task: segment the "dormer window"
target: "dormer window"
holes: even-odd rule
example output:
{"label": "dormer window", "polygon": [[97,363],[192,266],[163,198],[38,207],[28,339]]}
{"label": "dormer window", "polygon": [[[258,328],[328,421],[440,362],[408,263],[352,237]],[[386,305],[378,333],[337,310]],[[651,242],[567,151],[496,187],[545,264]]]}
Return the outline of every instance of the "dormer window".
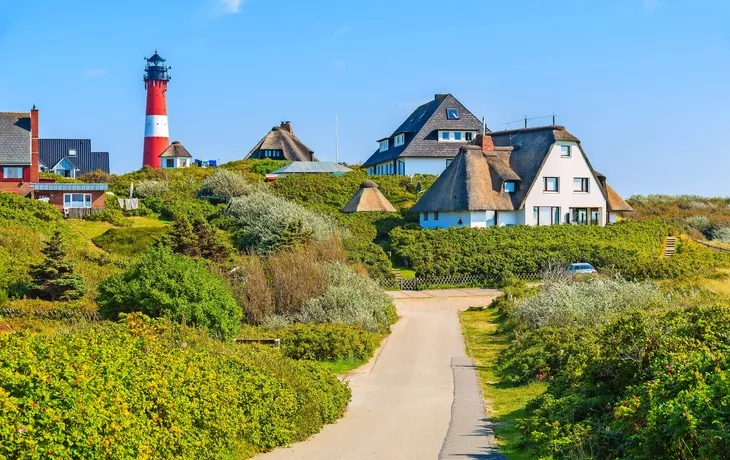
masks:
{"label": "dormer window", "polygon": [[514,181],[505,181],[503,187],[503,191],[506,193],[514,193],[516,189],[516,182]]}
{"label": "dormer window", "polygon": [[68,152],[68,156],[71,157],[76,157],[77,155],[77,150],[75,149],[69,149]]}
{"label": "dormer window", "polygon": [[403,145],[404,143],[404,138],[405,138],[404,134],[398,134],[394,139],[394,147],[398,147]]}
{"label": "dormer window", "polygon": [[473,131],[439,131],[438,140],[442,142],[470,142],[474,138],[475,132]]}
{"label": "dormer window", "polygon": [[443,131],[442,130],[440,139],[443,141],[449,141],[450,137],[450,133],[447,131]]}
{"label": "dormer window", "polygon": [[447,111],[447,119],[450,120],[458,120],[459,118],[459,112],[458,108],[448,108]]}
{"label": "dormer window", "polygon": [[387,151],[389,147],[389,141],[388,139],[384,139],[384,140],[379,141],[379,151],[382,152]]}
{"label": "dormer window", "polygon": [[453,132],[453,137],[454,141],[462,141],[462,132]]}

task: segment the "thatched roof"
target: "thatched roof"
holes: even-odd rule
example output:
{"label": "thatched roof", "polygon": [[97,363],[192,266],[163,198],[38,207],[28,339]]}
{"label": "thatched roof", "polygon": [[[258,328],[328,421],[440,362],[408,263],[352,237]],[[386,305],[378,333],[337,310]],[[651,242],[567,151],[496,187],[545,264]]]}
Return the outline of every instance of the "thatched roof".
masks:
{"label": "thatched roof", "polygon": [[[462,147],[458,155],[411,210],[415,212],[480,210],[516,210],[522,208],[524,201],[536,181],[552,147],[556,141],[569,141],[578,143],[578,150],[595,176],[596,182],[601,184],[601,191],[606,198],[608,209],[618,212],[631,210],[630,206],[612,189],[605,184],[605,177],[593,169],[578,139],[561,126],[552,125],[548,126],[495,132],[489,134],[494,147],[482,150],[481,135],[473,142],[480,145],[470,145]],[[512,194],[503,192],[504,181],[516,181],[515,190]]]}
{"label": "thatched roof", "polygon": [[387,199],[379,190],[376,183],[370,180],[366,180],[361,185],[359,189],[342,210],[343,213],[364,212],[398,212]]}
{"label": "thatched roof", "polygon": [[633,212],[634,210],[610,185],[606,184],[607,199],[608,207],[609,211],[618,212]]}
{"label": "thatched roof", "polygon": [[504,180],[519,180],[519,175],[509,167],[509,151],[498,151],[483,153],[480,146],[470,145],[462,148],[453,161],[426,192],[411,210],[415,212],[481,210],[516,210],[519,204],[515,198],[515,194],[502,192]]}
{"label": "thatched roof", "polygon": [[[247,155],[244,159],[264,159],[269,158],[286,161],[318,161],[313,151],[306,146],[293,132],[290,121],[280,123],[282,125],[273,127],[269,133],[261,139]],[[266,150],[278,152],[278,156],[272,157],[267,157],[265,153]]]}
{"label": "thatched roof", "polygon": [[158,156],[161,158],[192,158],[192,156],[182,144],[178,141],[174,141]]}

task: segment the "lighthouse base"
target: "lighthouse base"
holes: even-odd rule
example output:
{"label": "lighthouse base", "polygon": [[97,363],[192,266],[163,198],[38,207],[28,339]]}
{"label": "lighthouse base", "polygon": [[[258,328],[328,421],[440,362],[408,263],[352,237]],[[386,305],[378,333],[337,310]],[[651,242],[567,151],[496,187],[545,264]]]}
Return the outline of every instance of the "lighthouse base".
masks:
{"label": "lighthouse base", "polygon": [[169,137],[146,137],[144,141],[143,162],[143,166],[148,166],[159,170],[161,163],[159,156],[163,151],[169,147]]}

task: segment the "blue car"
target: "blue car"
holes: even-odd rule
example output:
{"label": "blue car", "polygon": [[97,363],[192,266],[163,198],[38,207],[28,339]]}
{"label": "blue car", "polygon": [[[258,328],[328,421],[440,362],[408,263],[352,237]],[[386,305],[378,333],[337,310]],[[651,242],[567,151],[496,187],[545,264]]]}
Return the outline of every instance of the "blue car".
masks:
{"label": "blue car", "polygon": [[597,270],[589,263],[575,263],[571,264],[567,271],[572,274],[596,274]]}

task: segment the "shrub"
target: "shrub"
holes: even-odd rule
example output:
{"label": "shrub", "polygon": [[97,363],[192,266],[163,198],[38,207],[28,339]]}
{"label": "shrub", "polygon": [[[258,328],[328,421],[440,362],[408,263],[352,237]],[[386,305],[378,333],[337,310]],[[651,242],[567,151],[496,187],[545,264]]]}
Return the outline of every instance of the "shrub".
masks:
{"label": "shrub", "polygon": [[299,313],[291,315],[284,315],[283,318],[296,323],[326,323],[357,324],[369,331],[381,331],[388,330],[389,326],[394,319],[392,298],[388,295],[373,281],[357,274],[343,264],[339,263],[328,264],[328,285],[324,294],[320,297],[307,301]]}
{"label": "shrub", "polygon": [[42,251],[45,257],[44,262],[31,266],[30,273],[32,280],[28,288],[30,296],[37,298],[53,301],[75,300],[83,297],[86,291],[84,280],[75,270],[75,264],[66,258],[66,248],[60,232],[56,231],[52,237],[46,242]]}
{"label": "shrub", "polygon": [[301,311],[307,301],[322,296],[326,291],[329,279],[327,267],[316,259],[306,247],[284,250],[271,255],[266,262],[266,270],[269,278],[275,306],[274,313],[280,315],[288,315]]}
{"label": "shrub", "polygon": [[599,458],[727,458],[730,453],[730,437],[725,427],[730,422],[727,383],[730,376],[730,309],[725,306],[698,306],[655,314],[635,310],[627,311],[596,332],[596,352],[587,362],[584,371],[567,384],[559,375],[549,386],[546,394],[528,405],[529,416],[518,423],[526,444],[536,448],[535,456],[582,457],[587,452],[600,452]]}
{"label": "shrub", "polygon": [[130,228],[116,228],[110,229],[101,235],[92,239],[94,244],[108,252],[114,254],[129,257],[137,256],[147,251],[150,246],[169,230],[167,227],[134,227]]}
{"label": "shrub", "polygon": [[250,187],[244,177],[239,174],[223,169],[218,169],[215,173],[204,180],[199,191],[199,196],[204,197],[209,197],[224,198],[228,199],[244,195],[248,192]]}
{"label": "shrub", "polygon": [[324,241],[332,238],[337,234],[336,224],[330,219],[294,203],[270,194],[259,189],[244,197],[233,198],[228,212],[232,219],[234,241],[239,249],[265,254],[278,249],[283,245],[308,241]]}
{"label": "shrub", "polygon": [[191,222],[184,214],[177,217],[169,232],[160,239],[160,243],[169,247],[175,252],[190,257],[199,257],[219,263],[225,260],[229,255],[231,251],[230,244],[217,233],[215,229],[210,226],[207,221],[199,217]]}
{"label": "shrub", "polygon": [[58,227],[63,224],[63,217],[56,207],[38,200],[32,200],[10,193],[0,192],[0,222],[6,222],[14,226],[20,226],[49,235]]}
{"label": "shrub", "polygon": [[142,198],[161,196],[167,193],[169,189],[168,184],[164,182],[149,180],[144,180],[139,182],[134,185],[134,192],[135,196]]}
{"label": "shrub", "polygon": [[180,255],[175,254],[166,247],[159,246],[151,249],[136,263],[121,273],[106,280],[100,285],[98,300],[101,314],[108,318],[117,318],[119,314],[138,311],[153,317],[167,317],[178,322],[185,322],[208,328],[214,334],[225,339],[229,338],[238,331],[242,313],[223,281],[209,273],[204,265]]}
{"label": "shrub", "polygon": [[549,326],[598,326],[604,324],[623,311],[634,308],[651,308],[663,303],[665,299],[658,285],[650,282],[633,282],[602,277],[595,277],[582,281],[565,280],[546,283],[537,295],[523,299],[516,306],[514,314],[518,319],[533,328]]}
{"label": "shrub", "polygon": [[82,182],[89,183],[104,183],[111,184],[117,179],[117,175],[107,173],[101,170],[97,169],[97,170],[83,174],[77,178]]}
{"label": "shrub", "polygon": [[84,220],[91,221],[97,221],[106,222],[119,227],[130,227],[133,225],[133,221],[125,217],[123,212],[118,209],[110,209],[108,208],[101,211],[95,212],[84,216]]}
{"label": "shrub", "polygon": [[721,228],[716,228],[712,230],[712,240],[716,240],[725,243],[730,243],[730,227],[719,227]]}
{"label": "shrub", "polygon": [[282,351],[284,355],[294,359],[325,361],[350,360],[363,361],[370,358],[374,352],[376,336],[356,325],[328,324],[317,324],[311,325],[297,324],[289,328],[282,330],[280,335]]}
{"label": "shrub", "polygon": [[27,333],[17,333],[0,337],[0,420],[0,456],[10,458],[37,458],[48,456],[64,458],[162,458],[197,459],[239,458],[304,439],[342,415],[351,396],[347,386],[317,364],[283,358],[279,351],[264,347],[241,347],[212,340],[199,332],[161,320],[151,321],[139,315],[131,315],[121,324],[88,325],[47,336]]}

